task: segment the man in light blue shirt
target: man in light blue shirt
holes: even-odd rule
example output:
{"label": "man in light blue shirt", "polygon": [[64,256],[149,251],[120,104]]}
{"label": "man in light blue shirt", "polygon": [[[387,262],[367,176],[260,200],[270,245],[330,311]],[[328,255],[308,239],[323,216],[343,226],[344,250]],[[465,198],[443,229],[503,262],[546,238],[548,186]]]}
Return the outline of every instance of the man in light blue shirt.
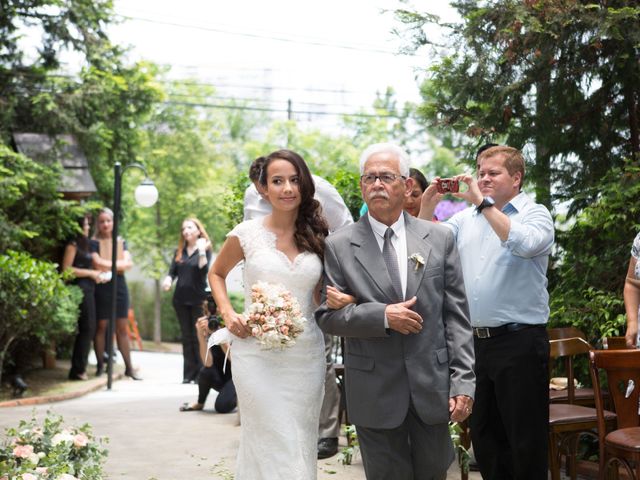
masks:
{"label": "man in light blue shirt", "polygon": [[[483,479],[546,479],[548,463],[548,366],[549,348],[546,328],[549,312],[546,271],[554,239],[553,219],[545,206],[535,203],[521,188],[525,173],[524,160],[519,150],[505,146],[494,146],[481,153],[477,161],[477,178],[470,175],[460,175],[454,178],[468,187],[455,195],[475,205],[455,215],[444,224],[453,230],[460,255],[473,328],[476,359],[476,397],[470,424],[474,450]],[[437,193],[437,177],[424,194],[420,218],[430,219],[442,194]]]}

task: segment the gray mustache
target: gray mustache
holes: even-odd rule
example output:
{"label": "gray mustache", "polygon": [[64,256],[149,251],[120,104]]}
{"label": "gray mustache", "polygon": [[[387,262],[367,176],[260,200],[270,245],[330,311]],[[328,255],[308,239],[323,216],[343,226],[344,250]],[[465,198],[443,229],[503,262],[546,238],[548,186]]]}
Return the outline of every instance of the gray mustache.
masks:
{"label": "gray mustache", "polygon": [[379,192],[374,192],[370,194],[369,198],[372,199],[378,198],[389,199],[389,197],[387,193],[383,191],[377,191]]}

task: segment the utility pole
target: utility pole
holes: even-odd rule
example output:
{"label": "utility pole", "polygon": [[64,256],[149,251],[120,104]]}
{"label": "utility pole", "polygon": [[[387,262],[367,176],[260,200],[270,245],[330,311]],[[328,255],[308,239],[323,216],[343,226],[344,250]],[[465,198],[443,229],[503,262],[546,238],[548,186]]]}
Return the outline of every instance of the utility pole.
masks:
{"label": "utility pole", "polygon": [[[287,105],[287,117],[288,121],[292,121],[292,100],[288,98]],[[286,143],[287,149],[289,146],[289,125],[287,125],[287,132]]]}

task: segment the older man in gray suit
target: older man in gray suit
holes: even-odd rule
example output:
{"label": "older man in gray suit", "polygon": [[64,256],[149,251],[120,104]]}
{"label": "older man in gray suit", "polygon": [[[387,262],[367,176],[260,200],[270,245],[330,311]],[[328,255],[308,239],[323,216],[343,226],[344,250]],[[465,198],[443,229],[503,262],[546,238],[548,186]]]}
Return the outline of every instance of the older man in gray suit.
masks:
{"label": "older man in gray suit", "polygon": [[462,421],[470,414],[475,387],[473,343],[462,273],[455,241],[448,228],[414,218],[403,212],[404,198],[413,191],[407,156],[401,148],[392,144],[376,144],[365,150],[360,158],[361,190],[369,212],[356,223],[342,229],[327,238],[325,253],[325,278],[328,288],[334,288],[352,302],[338,310],[327,298],[315,313],[318,324],[325,332],[346,337],[345,354],[347,405],[350,420],[357,427],[367,480],[415,480],[444,478],[454,455],[448,431],[448,420]]}

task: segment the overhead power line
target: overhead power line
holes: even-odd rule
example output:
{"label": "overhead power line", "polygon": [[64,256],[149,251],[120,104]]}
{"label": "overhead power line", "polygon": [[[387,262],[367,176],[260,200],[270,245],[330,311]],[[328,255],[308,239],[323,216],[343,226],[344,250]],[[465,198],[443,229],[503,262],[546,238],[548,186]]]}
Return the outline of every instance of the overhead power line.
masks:
{"label": "overhead power line", "polygon": [[236,84],[204,82],[192,80],[163,80],[158,83],[166,84],[175,83],[186,85],[220,87],[237,88],[261,90],[284,90],[295,91],[312,92],[335,93],[341,94],[350,93],[362,93],[353,90],[305,87],[280,86]]}
{"label": "overhead power line", "polygon": [[194,29],[205,31],[259,39],[265,39],[287,43],[307,45],[342,49],[347,50],[360,51],[372,53],[378,53],[397,56],[401,54],[394,51],[375,48],[362,47],[354,45],[330,43],[312,40],[299,40],[283,37],[264,35],[255,33],[234,31],[229,29],[208,27],[197,25],[174,22],[174,21],[157,20],[136,16],[122,15],[122,18],[126,19],[161,25],[173,26],[174,27]]}
{"label": "overhead power line", "polygon": [[286,109],[284,108],[280,109],[276,108],[252,106],[240,105],[232,105],[218,104],[199,102],[188,102],[168,100],[164,104],[194,107],[218,109],[239,110],[275,113],[282,113],[306,115],[340,116],[370,118],[402,118],[396,115],[386,114],[347,113],[334,112]]}
{"label": "overhead power line", "polygon": [[[281,99],[248,97],[217,95],[181,93],[168,92],[169,97],[178,97],[190,99],[194,99],[195,101],[212,99],[217,100],[263,103],[272,104],[280,104],[284,101]],[[363,109],[372,108],[372,104],[364,105],[357,105],[340,103],[316,102],[294,101],[298,105],[304,105],[314,107],[336,107],[356,109]]]}

